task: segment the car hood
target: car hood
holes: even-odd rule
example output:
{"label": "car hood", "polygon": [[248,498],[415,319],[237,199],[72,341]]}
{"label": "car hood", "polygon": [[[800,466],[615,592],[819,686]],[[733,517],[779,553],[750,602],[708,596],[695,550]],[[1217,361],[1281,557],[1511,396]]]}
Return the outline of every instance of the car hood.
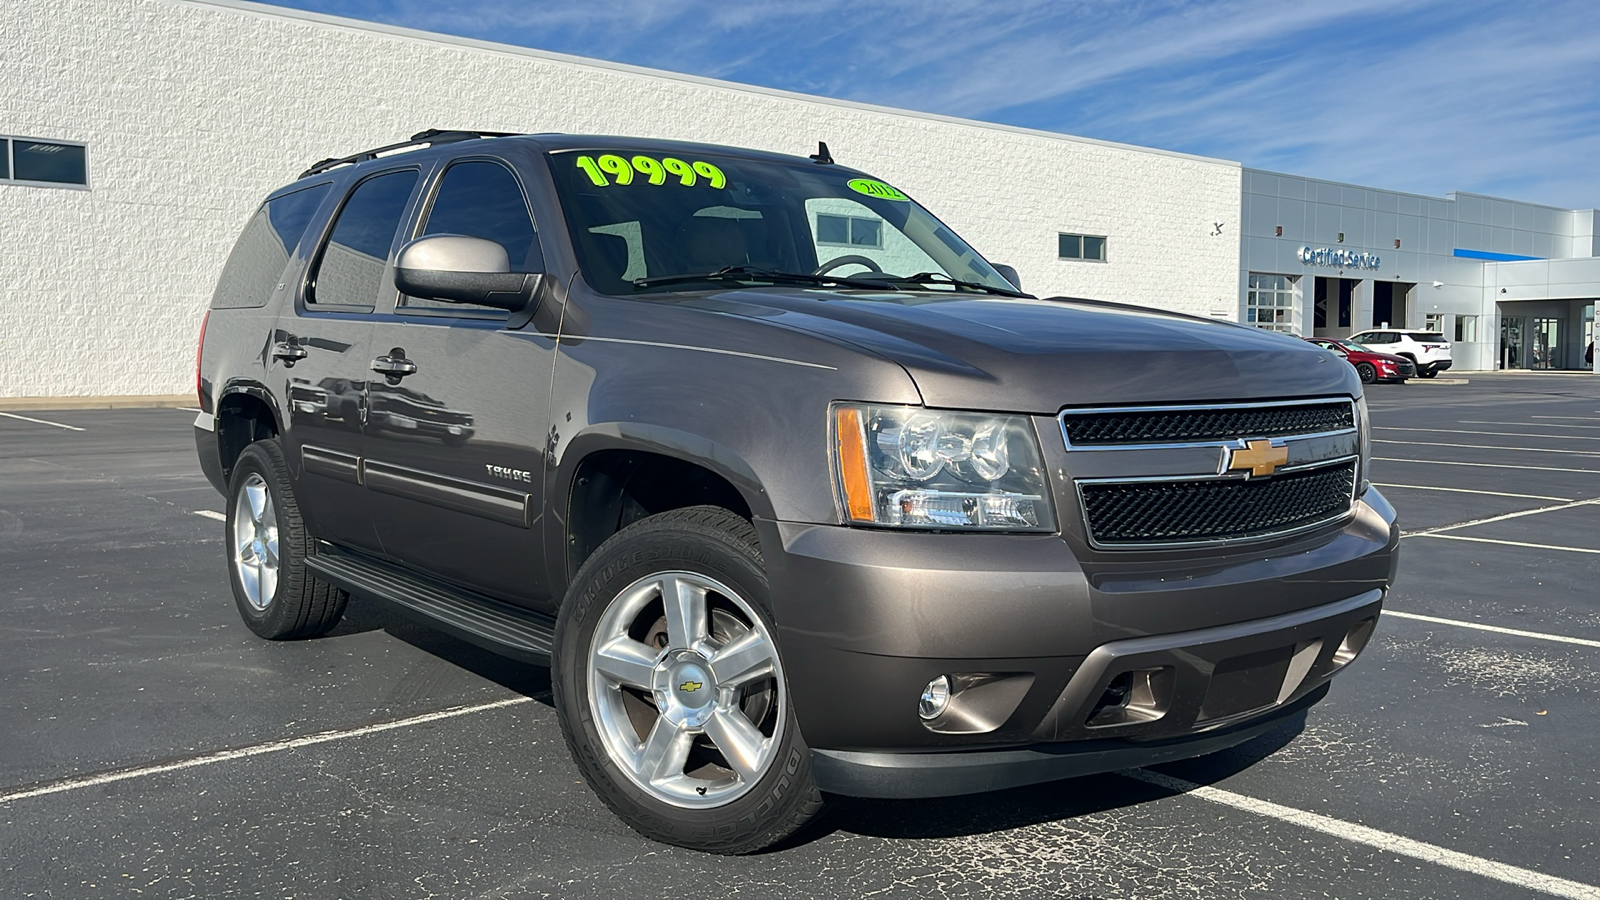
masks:
{"label": "car hood", "polygon": [[686,303],[725,314],[741,315],[853,344],[899,363],[912,376],[927,405],[1051,414],[1066,406],[1267,399],[1361,393],[1352,368],[1297,338],[1222,322],[1118,304],[1068,299],[1031,299],[905,292],[866,293],[758,288],[703,295]]}

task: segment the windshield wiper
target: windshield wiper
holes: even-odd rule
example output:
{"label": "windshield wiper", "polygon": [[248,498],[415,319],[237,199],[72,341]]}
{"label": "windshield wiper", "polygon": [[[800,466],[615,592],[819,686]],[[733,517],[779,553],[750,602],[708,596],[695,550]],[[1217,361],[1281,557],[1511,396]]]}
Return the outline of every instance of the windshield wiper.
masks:
{"label": "windshield wiper", "polygon": [[[941,273],[923,272],[908,276],[870,276],[871,280],[877,281],[881,278],[886,283],[894,283],[924,285],[944,285],[1012,297],[1034,299],[1033,295],[1015,289],[1001,288],[978,282],[958,280]],[[866,275],[861,279],[866,281]]]}
{"label": "windshield wiper", "polygon": [[631,282],[636,288],[685,283],[734,281],[738,282],[765,281],[777,284],[786,283],[819,286],[838,286],[872,290],[897,289],[883,282],[838,276],[778,271],[749,266],[727,266],[714,272],[661,275],[635,279]]}

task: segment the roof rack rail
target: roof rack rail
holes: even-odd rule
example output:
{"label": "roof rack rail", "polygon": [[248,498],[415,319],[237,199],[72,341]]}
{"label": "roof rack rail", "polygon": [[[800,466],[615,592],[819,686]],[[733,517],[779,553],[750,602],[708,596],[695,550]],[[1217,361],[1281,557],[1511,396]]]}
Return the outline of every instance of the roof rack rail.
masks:
{"label": "roof rack rail", "polygon": [[354,164],[375,159],[381,154],[410,147],[427,146],[484,138],[518,136],[518,133],[504,132],[431,128],[415,134],[405,141],[368,150],[340,158],[328,158],[315,163],[297,177],[303,178],[322,173],[341,165]]}

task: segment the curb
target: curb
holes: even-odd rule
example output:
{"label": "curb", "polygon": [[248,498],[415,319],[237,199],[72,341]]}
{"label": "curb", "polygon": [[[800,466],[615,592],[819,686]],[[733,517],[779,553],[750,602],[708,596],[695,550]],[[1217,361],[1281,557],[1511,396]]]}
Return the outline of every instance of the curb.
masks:
{"label": "curb", "polygon": [[195,407],[198,399],[192,394],[169,395],[22,397],[0,397],[0,411],[94,409],[165,408]]}

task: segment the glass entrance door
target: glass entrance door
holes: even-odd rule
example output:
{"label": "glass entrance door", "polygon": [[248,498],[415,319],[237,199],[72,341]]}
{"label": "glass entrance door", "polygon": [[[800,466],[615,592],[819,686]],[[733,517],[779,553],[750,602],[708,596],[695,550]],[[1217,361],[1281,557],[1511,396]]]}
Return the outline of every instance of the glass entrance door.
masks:
{"label": "glass entrance door", "polygon": [[1525,336],[1527,319],[1523,317],[1507,317],[1503,316],[1501,320],[1500,349],[1500,369],[1515,369],[1526,368],[1528,363],[1525,357]]}
{"label": "glass entrance door", "polygon": [[1564,346],[1562,345],[1560,332],[1562,320],[1555,318],[1534,318],[1531,336],[1529,367],[1533,369],[1557,369],[1564,368]]}

